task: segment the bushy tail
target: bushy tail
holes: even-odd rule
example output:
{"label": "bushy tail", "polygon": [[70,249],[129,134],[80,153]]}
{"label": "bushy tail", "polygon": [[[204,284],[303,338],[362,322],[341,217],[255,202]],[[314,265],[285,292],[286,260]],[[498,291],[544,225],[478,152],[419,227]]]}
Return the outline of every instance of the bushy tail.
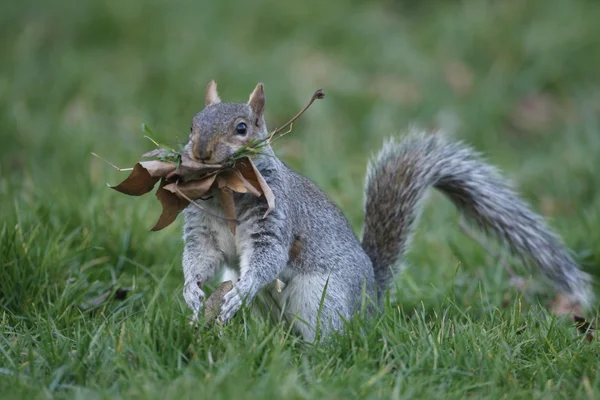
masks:
{"label": "bushy tail", "polygon": [[495,168],[482,161],[478,153],[460,143],[447,141],[441,134],[428,134],[413,132],[401,142],[388,142],[369,166],[367,174],[363,247],[372,260],[379,293],[384,293],[392,279],[394,267],[398,267],[410,241],[417,220],[422,208],[421,204],[427,189],[432,186],[444,193],[468,220],[508,244],[514,253],[532,262],[559,289],[573,296],[583,304],[591,302],[590,277],[580,270],[561,240],[546,224],[514,191]]}

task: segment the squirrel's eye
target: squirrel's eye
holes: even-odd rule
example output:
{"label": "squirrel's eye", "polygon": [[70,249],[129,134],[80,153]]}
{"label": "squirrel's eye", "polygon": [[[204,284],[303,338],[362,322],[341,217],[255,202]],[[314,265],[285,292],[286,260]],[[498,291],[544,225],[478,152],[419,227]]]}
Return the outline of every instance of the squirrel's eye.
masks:
{"label": "squirrel's eye", "polygon": [[237,135],[245,135],[247,132],[247,126],[246,124],[242,122],[237,125],[235,129]]}

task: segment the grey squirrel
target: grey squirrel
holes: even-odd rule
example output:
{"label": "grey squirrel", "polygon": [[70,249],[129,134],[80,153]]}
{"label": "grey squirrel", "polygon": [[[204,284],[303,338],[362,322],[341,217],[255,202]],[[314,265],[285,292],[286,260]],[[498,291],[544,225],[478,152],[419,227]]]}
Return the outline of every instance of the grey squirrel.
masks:
{"label": "grey squirrel", "polygon": [[[234,193],[236,214],[240,223],[234,236],[225,221],[213,216],[224,214],[217,199],[200,200],[211,215],[191,206],[184,209],[183,296],[196,317],[202,308],[205,295],[201,286],[221,272],[225,265],[234,268],[239,277],[232,290],[225,295],[219,318],[223,322],[230,320],[246,300],[249,304],[261,290],[267,292],[285,318],[304,339],[313,341],[318,323],[324,336],[343,327],[343,322],[360,308],[365,295],[377,305],[391,282],[408,246],[428,188],[433,187],[445,194],[468,220],[507,244],[513,252],[533,263],[557,288],[584,304],[591,302],[590,277],[578,267],[558,236],[516,194],[496,169],[483,161],[478,153],[459,142],[451,142],[442,135],[411,132],[403,141],[389,140],[369,165],[366,182],[364,228],[362,242],[358,239],[344,216],[326,195],[309,180],[290,169],[277,158],[270,147],[264,150],[268,154],[255,157],[254,162],[275,195],[275,209],[263,219],[267,207],[266,198]],[[205,108],[193,117],[189,141],[184,149],[192,159],[206,163],[224,162],[239,148],[252,140],[268,135],[264,117],[265,99],[263,84],[257,84],[247,103],[226,103],[220,101],[215,84],[212,80],[206,88]],[[283,291],[275,290],[272,285],[277,279],[285,284]]]}

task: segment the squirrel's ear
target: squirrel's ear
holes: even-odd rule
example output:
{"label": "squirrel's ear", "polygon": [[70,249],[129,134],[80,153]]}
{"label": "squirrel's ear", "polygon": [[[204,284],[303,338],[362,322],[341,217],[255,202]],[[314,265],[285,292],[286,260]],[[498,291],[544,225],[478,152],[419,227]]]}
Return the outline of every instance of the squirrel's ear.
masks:
{"label": "squirrel's ear", "polygon": [[255,88],[251,94],[249,98],[248,104],[253,111],[255,115],[260,116],[264,110],[265,102],[264,87],[262,83],[259,83]]}
{"label": "squirrel's ear", "polygon": [[207,106],[217,104],[221,102],[221,100],[217,92],[217,86],[214,80],[211,80],[207,86],[206,90],[205,99],[205,106]]}

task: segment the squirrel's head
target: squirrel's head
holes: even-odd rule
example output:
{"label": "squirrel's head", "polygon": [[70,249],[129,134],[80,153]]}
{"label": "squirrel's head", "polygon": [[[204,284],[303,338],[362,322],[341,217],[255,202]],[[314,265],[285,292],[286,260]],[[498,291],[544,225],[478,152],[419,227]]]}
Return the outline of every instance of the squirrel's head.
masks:
{"label": "squirrel's head", "polygon": [[223,103],[218,95],[216,83],[212,80],[206,88],[205,103],[205,108],[193,117],[190,135],[186,150],[191,159],[207,164],[217,164],[226,161],[238,150],[249,142],[266,137],[267,130],[263,114],[265,103],[263,83],[259,83],[251,94],[248,103]]}

